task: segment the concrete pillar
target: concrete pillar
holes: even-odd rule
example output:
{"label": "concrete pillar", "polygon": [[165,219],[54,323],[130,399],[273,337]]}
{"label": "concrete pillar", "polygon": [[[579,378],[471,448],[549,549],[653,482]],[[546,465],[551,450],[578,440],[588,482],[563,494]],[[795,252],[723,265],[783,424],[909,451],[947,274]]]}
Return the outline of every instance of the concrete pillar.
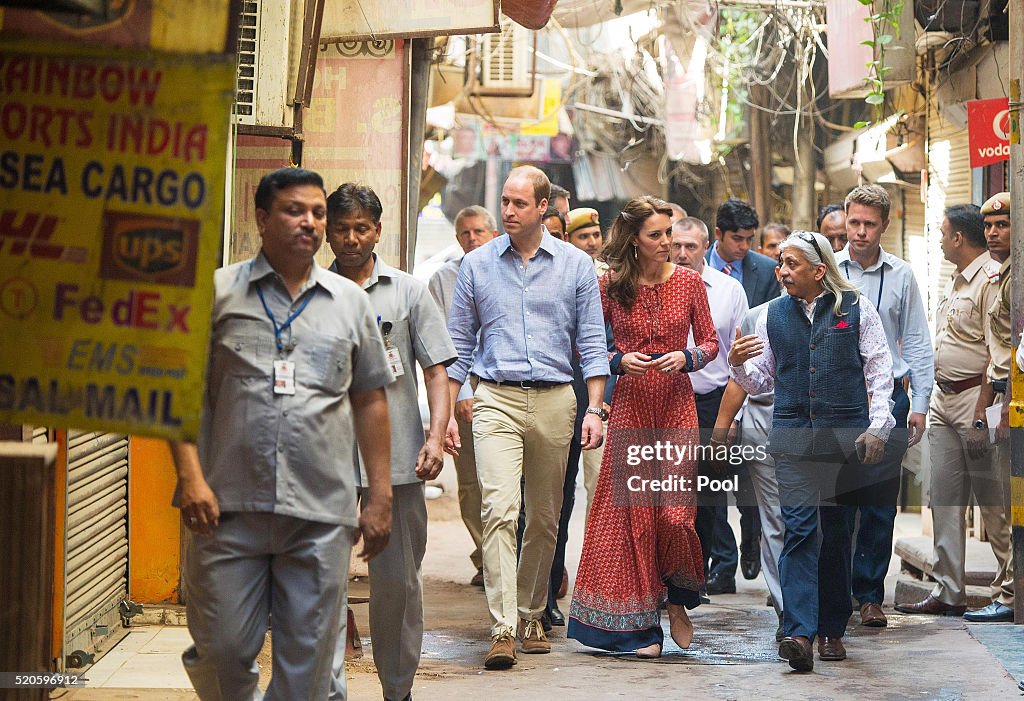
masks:
{"label": "concrete pillar", "polygon": [[[1011,129],[1010,142],[1010,169],[1009,184],[1011,199],[1011,229],[1012,233],[1011,256],[1012,290],[1011,311],[1015,341],[1019,342],[1024,324],[1024,148],[1021,137],[1022,82],[1024,78],[1024,0],[1009,0],[1010,90]],[[1014,361],[1011,365],[1012,388],[1011,411],[1011,465],[1012,541],[1014,559],[1015,605],[1014,623],[1024,625],[1024,429],[1024,380]]]}

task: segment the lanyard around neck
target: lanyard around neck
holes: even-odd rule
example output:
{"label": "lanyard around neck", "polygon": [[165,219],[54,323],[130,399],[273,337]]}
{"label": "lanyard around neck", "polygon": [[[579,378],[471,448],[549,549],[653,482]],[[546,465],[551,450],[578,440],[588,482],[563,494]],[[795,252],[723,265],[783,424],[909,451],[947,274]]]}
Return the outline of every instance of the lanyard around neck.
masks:
{"label": "lanyard around neck", "polygon": [[[315,287],[311,288],[304,298],[298,308],[287,317],[283,324],[279,326],[274,315],[265,299],[264,293],[257,281],[256,286],[258,295],[268,318],[272,323],[275,336],[276,347],[279,354],[284,354],[285,347],[282,341],[282,334],[285,329],[289,329],[293,321],[295,321],[308,305],[315,292]],[[294,348],[294,344],[289,344],[288,351],[290,351]]]}
{"label": "lanyard around neck", "polygon": [[[881,314],[880,305],[884,283],[884,278],[885,272],[884,263],[881,263],[879,269],[880,274],[879,281],[879,287],[875,306],[877,311]],[[850,260],[843,261],[845,270],[845,274],[848,281],[850,280],[849,269]]]}

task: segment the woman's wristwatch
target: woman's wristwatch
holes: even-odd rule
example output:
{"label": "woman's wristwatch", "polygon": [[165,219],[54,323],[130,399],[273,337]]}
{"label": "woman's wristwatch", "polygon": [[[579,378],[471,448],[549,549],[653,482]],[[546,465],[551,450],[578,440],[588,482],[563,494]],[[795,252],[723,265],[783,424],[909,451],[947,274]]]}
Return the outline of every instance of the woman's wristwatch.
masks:
{"label": "woman's wristwatch", "polygon": [[585,412],[587,414],[593,414],[598,416],[602,421],[606,421],[609,415],[607,411],[602,407],[588,407]]}

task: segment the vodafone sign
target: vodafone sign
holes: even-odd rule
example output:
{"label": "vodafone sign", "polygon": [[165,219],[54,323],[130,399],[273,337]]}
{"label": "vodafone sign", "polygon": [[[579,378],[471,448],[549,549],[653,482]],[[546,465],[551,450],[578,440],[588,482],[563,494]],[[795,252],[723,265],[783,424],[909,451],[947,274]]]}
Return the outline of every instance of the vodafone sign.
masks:
{"label": "vodafone sign", "polygon": [[969,101],[967,105],[971,168],[980,167],[1009,159],[1009,134],[1010,130],[1008,98],[998,98],[994,99]]}

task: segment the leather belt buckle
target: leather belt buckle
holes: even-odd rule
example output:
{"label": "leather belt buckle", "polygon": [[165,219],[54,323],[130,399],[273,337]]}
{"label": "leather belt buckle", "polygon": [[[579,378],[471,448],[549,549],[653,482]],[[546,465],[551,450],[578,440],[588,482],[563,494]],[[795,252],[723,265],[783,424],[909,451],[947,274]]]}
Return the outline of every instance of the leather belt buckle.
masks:
{"label": "leather belt buckle", "polygon": [[951,394],[955,393],[950,383],[941,381],[937,381],[936,385],[941,392],[945,394]]}

